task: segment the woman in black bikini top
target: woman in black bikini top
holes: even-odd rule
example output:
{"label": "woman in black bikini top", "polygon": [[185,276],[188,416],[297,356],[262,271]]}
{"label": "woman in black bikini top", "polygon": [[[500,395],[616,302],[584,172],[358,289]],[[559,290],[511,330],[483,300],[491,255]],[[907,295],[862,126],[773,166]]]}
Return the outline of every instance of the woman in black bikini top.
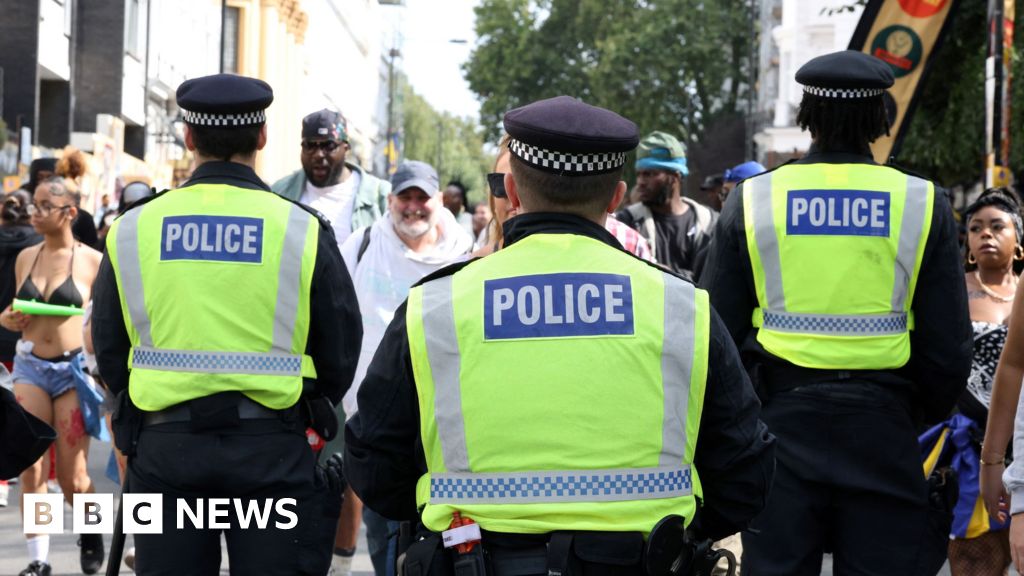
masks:
{"label": "woman in black bikini top", "polygon": [[[71,366],[81,351],[83,341],[82,316],[52,316],[30,315],[15,311],[10,306],[0,314],[0,326],[20,333],[12,376],[15,395],[27,411],[58,429],[56,445],[56,476],[67,501],[71,503],[75,494],[94,491],[85,465],[89,442],[76,387],[87,384]],[[42,244],[24,249],[16,260],[15,273],[19,288],[16,298],[51,304],[81,308],[90,296],[91,285],[98,271],[101,255],[87,246],[75,242],[71,229],[78,212],[78,197],[60,177],[41,182],[37,188],[32,204],[28,207],[32,225],[43,237]],[[50,573],[46,555],[48,540],[46,535],[28,535],[29,566],[20,575],[31,576]],[[24,493],[46,493],[47,466],[43,457],[20,476]],[[82,568],[98,569],[103,553],[100,535],[82,535]]]}
{"label": "woman in black bikini top", "polygon": [[75,244],[71,246],[71,255],[68,266],[68,274],[64,282],[51,292],[48,298],[44,296],[37,287],[32,278],[43,249],[38,250],[30,270],[16,295],[17,299],[41,302],[55,305],[82,308],[83,304],[82,296],[75,284],[73,279]]}

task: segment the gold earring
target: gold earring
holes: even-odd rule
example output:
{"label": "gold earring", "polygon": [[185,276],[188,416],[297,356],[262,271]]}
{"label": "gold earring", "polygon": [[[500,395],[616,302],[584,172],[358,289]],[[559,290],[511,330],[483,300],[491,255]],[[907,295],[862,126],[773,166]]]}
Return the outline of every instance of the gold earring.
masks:
{"label": "gold earring", "polygon": [[968,252],[967,261],[970,264],[976,264],[976,259],[972,252]]}
{"label": "gold earring", "polygon": [[1020,244],[1016,244],[1014,252],[1014,260],[1020,261],[1024,259],[1024,247]]}

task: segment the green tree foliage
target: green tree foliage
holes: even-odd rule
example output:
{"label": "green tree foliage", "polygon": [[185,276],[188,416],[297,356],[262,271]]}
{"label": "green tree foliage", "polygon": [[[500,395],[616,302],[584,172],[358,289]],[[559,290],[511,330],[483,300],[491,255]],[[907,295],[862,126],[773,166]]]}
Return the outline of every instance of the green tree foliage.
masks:
{"label": "green tree foliage", "polygon": [[[919,101],[897,161],[949,186],[983,180],[985,144],[985,61],[987,54],[987,0],[961,0],[950,30],[934,60],[929,77],[919,91]],[[1011,167],[1019,171],[1024,165],[1024,84],[1024,62],[1015,56],[1012,67],[1014,77],[1011,100],[1016,106],[1011,115]],[[1018,31],[1015,38],[1015,54],[1020,54],[1024,44],[1024,35]]]}
{"label": "green tree foliage", "polygon": [[643,133],[661,129],[679,136],[690,147],[691,165],[702,149],[717,148],[714,139],[730,138],[727,154],[717,154],[704,163],[705,172],[716,171],[743,160],[743,132],[721,127],[734,125],[745,114],[749,84],[749,53],[751,45],[751,3],[744,0],[482,0],[476,11],[476,31],[480,41],[463,70],[472,90],[482,98],[481,119],[490,141],[496,141],[501,131],[501,118],[505,111],[538,99],[566,94],[615,111],[635,121]]}
{"label": "green tree foliage", "polygon": [[441,186],[452,180],[459,180],[467,187],[470,201],[474,203],[485,200],[487,192],[486,175],[493,167],[494,157],[484,152],[484,137],[475,119],[438,112],[421,96],[414,91],[406,82],[402,82],[403,98],[403,158],[411,160],[420,160],[431,164],[438,170]]}

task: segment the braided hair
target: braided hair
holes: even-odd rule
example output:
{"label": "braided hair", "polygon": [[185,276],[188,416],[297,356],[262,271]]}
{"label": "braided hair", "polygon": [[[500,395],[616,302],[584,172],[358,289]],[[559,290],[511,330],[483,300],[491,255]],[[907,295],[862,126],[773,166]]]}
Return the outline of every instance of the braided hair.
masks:
{"label": "braided hair", "polygon": [[882,95],[860,98],[839,99],[835,98],[825,98],[804,92],[797,115],[797,123],[801,128],[810,132],[816,143],[823,150],[836,150],[851,146],[860,147],[873,142],[883,135],[889,135],[890,122]]}

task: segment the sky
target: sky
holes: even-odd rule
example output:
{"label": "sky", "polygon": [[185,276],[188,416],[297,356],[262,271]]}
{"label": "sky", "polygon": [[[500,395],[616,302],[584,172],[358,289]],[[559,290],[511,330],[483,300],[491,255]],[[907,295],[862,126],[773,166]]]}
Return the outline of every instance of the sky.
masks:
{"label": "sky", "polygon": [[[400,28],[402,34],[401,51],[402,55],[397,64],[407,75],[414,90],[425,98],[435,109],[478,119],[479,104],[462,76],[461,64],[467,60],[475,42],[473,9],[480,0],[406,0],[405,8],[385,6],[380,7],[388,19]],[[452,44],[449,40],[466,40],[463,44]]]}

